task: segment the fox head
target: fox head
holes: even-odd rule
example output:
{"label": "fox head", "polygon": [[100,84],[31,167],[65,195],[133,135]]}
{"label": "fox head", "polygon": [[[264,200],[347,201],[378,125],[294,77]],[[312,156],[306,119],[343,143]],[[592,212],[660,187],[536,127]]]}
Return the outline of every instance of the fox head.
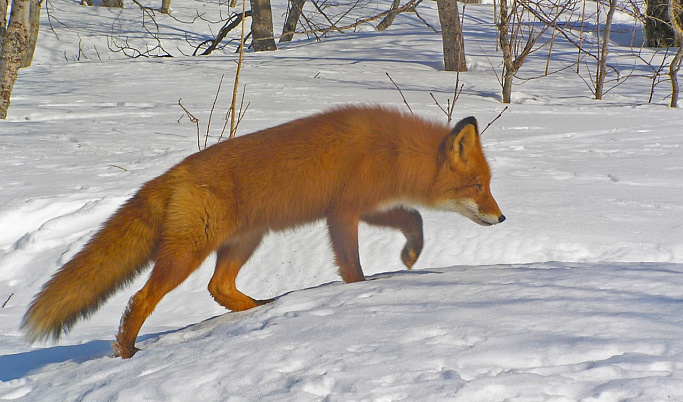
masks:
{"label": "fox head", "polygon": [[491,173],[482,149],[477,121],[473,116],[460,120],[442,142],[439,151],[438,171],[434,186],[434,208],[457,212],[462,215],[481,225],[488,226],[503,222],[505,218],[490,191],[490,185]]}

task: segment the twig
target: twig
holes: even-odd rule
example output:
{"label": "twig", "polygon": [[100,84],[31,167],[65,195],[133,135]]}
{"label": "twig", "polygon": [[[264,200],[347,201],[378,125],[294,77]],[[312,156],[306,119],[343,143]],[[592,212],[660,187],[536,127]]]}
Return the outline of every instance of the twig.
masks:
{"label": "twig", "polygon": [[211,108],[207,125],[207,131],[206,131],[204,147],[205,148],[207,147],[208,139],[210,131],[210,127],[213,113],[215,109],[216,104],[220,91],[224,77],[224,73],[220,79],[216,94]]}
{"label": "twig", "polygon": [[[240,110],[236,124],[235,129],[235,133],[237,129],[250,105],[250,103],[249,101],[243,111],[242,108],[242,103],[240,106]],[[242,102],[243,104],[243,100],[242,98]]]}
{"label": "twig", "polygon": [[124,171],[128,171],[128,170],[120,166],[116,165],[107,165],[110,167],[116,168],[120,169]]}
{"label": "twig", "polygon": [[13,296],[14,296],[14,293],[11,293],[4,303],[3,302],[2,308],[5,308],[8,303]]}
{"label": "twig", "polygon": [[238,63],[235,76],[234,85],[231,104],[230,111],[230,129],[229,138],[233,138],[236,134],[235,117],[235,108],[237,92],[238,88],[239,76],[241,69],[243,59],[244,51],[245,29],[245,22],[246,6],[245,4],[246,0],[242,0],[242,5],[241,32],[240,51],[238,59]]}
{"label": "twig", "polygon": [[385,72],[386,75],[390,80],[395,87],[399,92],[402,97],[405,104],[408,108],[412,115],[413,114],[414,114],[403,93],[396,83],[394,81],[390,76],[388,72]]}
{"label": "twig", "polygon": [[342,31],[336,27],[335,22],[334,22],[329,18],[315,1],[312,2],[312,3],[320,14],[327,20],[330,25],[330,29],[328,30],[336,30],[340,32]]}
{"label": "twig", "polygon": [[429,93],[432,98],[437,106],[441,109],[444,114],[448,115],[448,113],[440,104],[433,94],[433,93],[429,92],[431,93]]}
{"label": "twig", "polygon": [[[455,105],[461,94],[465,84],[460,84],[460,69],[457,69],[456,74],[456,79],[454,87],[454,91],[452,100],[451,104],[451,98],[447,99],[447,107],[445,110],[431,92],[430,95],[435,102],[438,107],[446,114],[447,119],[447,123],[449,126],[452,120],[452,116]],[[465,7],[466,5],[464,3],[462,10],[460,23],[462,28],[464,25]]]}
{"label": "twig", "polygon": [[294,32],[298,34],[305,34],[317,32],[323,32],[324,35],[328,32],[333,31],[341,32],[384,17],[393,12],[398,14],[400,13],[412,11],[423,1],[421,0],[409,0],[407,3],[397,9],[384,11],[374,16],[358,19],[354,22],[341,27],[338,27],[320,8],[317,3],[313,2],[316,8],[331,25],[328,27],[315,28],[310,30],[305,30],[301,32]]}
{"label": "twig", "polygon": [[[243,88],[240,106],[240,110],[238,114],[237,121],[235,125],[235,132],[236,132],[243,117],[251,102],[248,102],[246,107],[243,111],[244,98],[246,91],[246,83]],[[225,122],[222,130],[217,142],[221,141],[223,137],[229,120],[228,117],[231,115],[232,111],[230,108],[226,114]],[[234,135],[233,134],[228,137],[233,139]]]}
{"label": "twig", "polygon": [[431,25],[418,13],[417,9],[416,7],[413,11],[416,17],[421,21],[429,28],[435,33],[439,33],[440,32]]}
{"label": "twig", "polygon": [[235,13],[228,19],[223,27],[219,31],[218,35],[212,40],[208,40],[203,42],[197,46],[193,54],[196,55],[200,48],[207,43],[210,44],[207,49],[205,49],[200,55],[209,55],[214,51],[227,35],[231,31],[235,28],[242,23],[243,18],[252,16],[252,11],[250,10],[243,13]]}
{"label": "twig", "polygon": [[183,106],[181,102],[182,98],[180,98],[178,102],[178,105],[183,109],[190,120],[192,122],[196,124],[197,130],[197,134],[198,148],[201,152],[200,134],[199,119],[197,118],[193,115]]}
{"label": "twig", "polygon": [[508,108],[508,106],[504,106],[506,107],[500,112],[496,118],[495,118],[490,122],[487,125],[480,133],[480,135],[484,135],[482,134],[496,121],[497,121]]}

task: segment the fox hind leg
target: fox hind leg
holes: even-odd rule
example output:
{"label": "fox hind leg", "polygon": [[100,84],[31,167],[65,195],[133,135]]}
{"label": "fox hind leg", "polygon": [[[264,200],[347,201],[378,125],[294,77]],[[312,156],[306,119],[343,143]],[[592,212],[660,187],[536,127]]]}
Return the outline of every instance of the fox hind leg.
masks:
{"label": "fox hind leg", "polygon": [[217,196],[203,188],[192,186],[178,186],[175,190],[167,211],[160,241],[157,251],[155,264],[148,280],[141,290],[132,297],[124,314],[116,338],[117,342],[113,344],[114,354],[126,358],[132,357],[137,350],[134,345],[141,326],[164,296],[179,285],[193,272],[197,269],[210,253],[214,251],[234,228],[230,220],[226,219],[225,206]]}
{"label": "fox hind leg", "polygon": [[269,302],[272,300],[255,300],[237,290],[235,281],[240,269],[248,260],[259,245],[263,236],[263,233],[253,233],[230,241],[219,248],[217,252],[217,258],[215,271],[208,286],[208,290],[216,301],[223,306],[233,311],[243,311]]}
{"label": "fox hind leg", "polygon": [[410,269],[417,260],[423,248],[424,243],[422,218],[419,212],[415,209],[403,207],[400,207],[388,210],[364,215],[360,219],[370,225],[388,227],[399,230],[403,233],[406,238],[406,243],[401,253],[402,262]]}
{"label": "fox hind leg", "polygon": [[163,247],[159,250],[158,258],[150,276],[144,287],[131,298],[121,321],[118,333],[116,337],[116,342],[112,345],[115,357],[131,358],[138,350],[135,346],[135,341],[141,327],[146,319],[153,311],[160,300],[169,292],[174,289],[186,279],[192,272],[196,270],[207,256],[208,252],[198,254],[194,253],[164,252]]}

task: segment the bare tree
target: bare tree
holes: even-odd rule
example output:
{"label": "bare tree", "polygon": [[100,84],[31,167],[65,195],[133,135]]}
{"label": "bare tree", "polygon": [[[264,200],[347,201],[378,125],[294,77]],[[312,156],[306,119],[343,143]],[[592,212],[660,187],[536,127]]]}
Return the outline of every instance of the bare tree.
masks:
{"label": "bare tree", "polygon": [[[40,10],[43,0],[30,0],[29,19],[29,42],[22,61],[20,68],[27,67],[31,65],[37,41],[38,33],[40,25]],[[7,13],[9,4],[8,0],[0,0],[0,50],[1,52],[2,40],[7,29]]]}
{"label": "bare tree", "polygon": [[400,0],[393,0],[390,11],[386,16],[377,26],[377,31],[383,31],[387,29],[393,22],[395,18],[399,13],[397,10],[400,4]]}
{"label": "bare tree", "polygon": [[465,56],[464,43],[461,23],[456,0],[437,0],[437,4],[441,28],[445,70],[448,71],[467,71]]}
{"label": "bare tree", "polygon": [[102,0],[102,6],[104,7],[119,8],[123,8],[124,6],[123,0]]}
{"label": "bare tree", "polygon": [[669,6],[670,0],[646,0],[646,17],[644,22],[645,34],[648,47],[669,47],[674,45],[675,34],[672,28],[669,18]]}
{"label": "bare tree", "polygon": [[[214,39],[208,40],[201,43],[196,47],[193,56],[197,54],[202,47],[208,44],[208,47],[200,55],[208,55],[218,48],[229,32],[230,32],[235,28],[243,24],[243,19],[252,16],[251,10],[243,10],[243,13],[233,13],[227,20]],[[239,46],[239,51],[242,51],[243,39]]]}
{"label": "bare tree", "polygon": [[24,54],[22,61],[21,68],[27,67],[31,66],[36,47],[40,24],[40,11],[42,6],[43,0],[31,0],[30,6],[29,17],[30,28],[29,35],[29,41],[26,52]]}
{"label": "bare tree", "polygon": [[272,14],[270,0],[250,0],[252,16],[251,32],[252,40],[252,46],[255,51],[271,51],[277,49],[274,39]]}
{"label": "bare tree", "polygon": [[162,0],[162,5],[160,9],[160,12],[163,14],[169,14],[170,8],[171,0]]}
{"label": "bare tree", "polygon": [[[302,9],[305,0],[289,0],[291,1],[281,42],[289,41],[294,33],[301,34],[314,34],[316,39],[320,39],[319,32],[323,36],[330,32],[342,32],[355,29],[378,19],[383,19],[375,29],[381,30],[387,28],[392,18],[401,13],[408,12],[416,12],[416,8],[423,0],[409,0],[402,6],[395,6],[398,2],[394,0],[390,9],[379,13],[362,15],[365,9],[376,11],[376,7],[373,7],[373,0],[352,0],[348,2],[341,2],[334,0],[312,0],[308,3],[313,7],[310,12],[304,13]],[[300,18],[305,20],[305,30],[293,32]],[[298,8],[297,4],[302,4]]]}
{"label": "bare tree", "polygon": [[683,2],[680,0],[669,0],[669,16],[672,27],[675,33],[676,42],[678,46],[678,49],[670,65],[669,72],[670,81],[671,79],[672,93],[670,107],[674,108],[678,106],[679,88],[678,79],[678,75],[683,57]]}
{"label": "bare tree", "polygon": [[4,36],[6,30],[7,24],[7,14],[9,3],[8,5],[8,0],[0,0],[0,42]]}
{"label": "bare tree", "polygon": [[600,100],[602,99],[603,93],[604,83],[607,71],[607,58],[609,51],[609,41],[611,32],[613,17],[616,10],[617,0],[609,0],[609,8],[606,19],[602,37],[601,50],[599,54],[599,59],[595,87],[595,99]]}
{"label": "bare tree", "polygon": [[291,41],[295,32],[298,22],[302,13],[305,2],[305,0],[289,0],[289,8],[283,28],[282,35],[279,40],[280,43]]}
{"label": "bare tree", "polygon": [[[548,3],[544,5],[539,2],[533,2],[522,0],[497,0],[498,16],[497,26],[499,35],[499,44],[503,54],[503,71],[501,81],[503,103],[510,103],[513,79],[522,66],[528,56],[537,49],[537,44],[550,27],[556,27],[559,17],[574,5],[573,1],[558,2],[554,8],[547,7]],[[539,22],[541,26],[537,27]]]}
{"label": "bare tree", "polygon": [[1,54],[0,59],[0,119],[6,119],[8,109],[10,105],[10,98],[24,54],[29,44],[30,30],[30,4],[31,0],[13,0],[11,12],[8,25],[2,40]]}

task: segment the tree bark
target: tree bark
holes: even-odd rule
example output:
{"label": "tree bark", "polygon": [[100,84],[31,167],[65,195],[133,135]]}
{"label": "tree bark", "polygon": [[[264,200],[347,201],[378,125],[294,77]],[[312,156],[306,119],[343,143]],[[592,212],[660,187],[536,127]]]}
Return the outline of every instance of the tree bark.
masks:
{"label": "tree bark", "polygon": [[23,55],[27,48],[29,40],[29,24],[30,4],[31,0],[13,0],[11,13],[8,26],[2,41],[2,51],[0,59],[0,119],[5,119],[10,105],[10,98],[22,60]]}
{"label": "tree bark", "polygon": [[459,16],[457,0],[437,0],[437,5],[441,27],[445,70],[448,71],[467,71],[465,56],[463,34]]}
{"label": "tree bark", "polygon": [[124,5],[123,0],[102,0],[102,5],[103,7],[120,8],[124,8]]}
{"label": "tree bark", "polygon": [[163,14],[169,14],[170,8],[171,0],[162,0],[162,5],[160,9],[160,12]]}
{"label": "tree bark", "polygon": [[[208,47],[201,55],[210,55],[230,32],[239,25],[243,25],[243,18],[250,17],[252,16],[251,10],[247,11],[243,9],[243,12],[239,14],[234,14],[227,20],[225,25],[220,29],[218,34],[214,40],[210,41],[210,45]],[[241,40],[240,45],[238,50],[241,51],[243,46]]]}
{"label": "tree bark", "polygon": [[40,25],[40,13],[43,0],[31,0],[30,4],[29,19],[30,26],[29,33],[29,41],[26,52],[24,54],[20,68],[23,68],[31,66],[38,38]]}
{"label": "tree bark", "polygon": [[8,9],[9,3],[8,5],[8,0],[0,0],[0,42],[4,36],[6,30],[7,24],[7,15]]}
{"label": "tree bark", "polygon": [[257,52],[262,51],[272,51],[277,49],[274,39],[272,15],[270,0],[250,0],[252,15],[252,22],[251,26],[252,42],[253,49]]}
{"label": "tree bark", "polygon": [[503,80],[502,93],[502,102],[506,104],[511,103],[511,94],[514,75],[513,71],[504,68]]}
{"label": "tree bark", "polygon": [[379,23],[377,27],[377,31],[382,31],[387,29],[393,22],[398,12],[394,11],[400,6],[400,0],[393,0],[390,11],[383,20]]}
{"label": "tree bark", "polygon": [[282,35],[279,40],[280,43],[291,41],[293,37],[305,3],[305,0],[290,0],[290,7],[286,19],[285,23],[283,27]]}
{"label": "tree bark", "polygon": [[678,75],[683,57],[683,0],[670,0],[669,9],[669,16],[673,30],[674,30],[676,41],[679,47],[669,67],[669,73],[672,89],[672,93],[670,107],[674,108],[678,107],[679,90]]}
{"label": "tree bark", "polygon": [[499,14],[498,28],[499,32],[499,42],[503,55],[503,67],[502,98],[502,102],[507,104],[511,102],[512,81],[515,73],[509,36],[509,20],[510,16],[508,12],[507,0],[499,0],[498,8]]}
{"label": "tree bark", "polygon": [[674,45],[675,39],[675,35],[670,23],[668,12],[670,0],[647,0],[645,27],[645,34],[648,47],[670,47]]}
{"label": "tree bark", "polygon": [[671,98],[670,107],[674,108],[678,107],[679,89],[678,79],[677,76],[680,69],[681,63],[682,58],[683,60],[683,47],[679,47],[679,48],[675,56],[670,65],[669,71],[669,75],[671,83],[672,89],[672,94]]}
{"label": "tree bark", "polygon": [[606,18],[604,31],[602,37],[602,46],[599,58],[598,67],[598,71],[596,79],[595,96],[596,100],[601,100],[603,95],[604,85],[604,81],[606,76],[607,60],[607,56],[609,52],[609,39],[610,39],[613,17],[616,10],[617,0],[610,0],[610,7]]}

